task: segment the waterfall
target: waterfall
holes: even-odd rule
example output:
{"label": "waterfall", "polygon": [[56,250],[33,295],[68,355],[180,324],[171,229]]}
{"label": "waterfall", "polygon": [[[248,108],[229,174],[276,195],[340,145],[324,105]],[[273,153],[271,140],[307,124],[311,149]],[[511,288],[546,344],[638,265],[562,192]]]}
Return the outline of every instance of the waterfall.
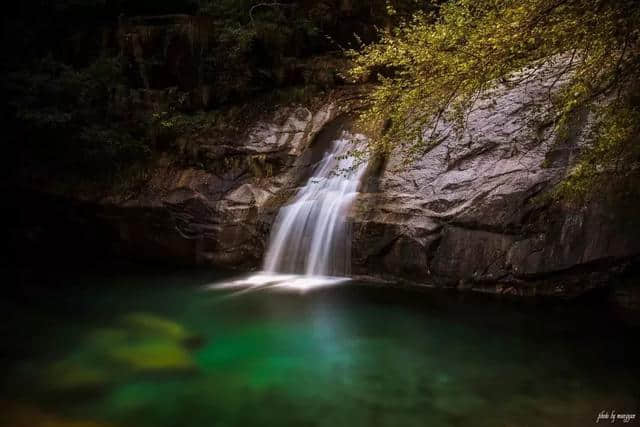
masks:
{"label": "waterfall", "polygon": [[352,135],[345,132],[342,137],[332,142],[331,147],[315,167],[311,176],[304,186],[299,189],[293,199],[279,210],[271,232],[262,272],[254,274],[243,279],[207,285],[207,289],[222,290],[240,288],[239,295],[249,290],[276,290],[293,291],[302,293],[324,287],[338,285],[349,281],[351,258],[351,224],[346,220],[349,210],[357,195],[357,191],[366,167],[366,162],[360,161],[349,154],[350,148],[364,144],[367,138],[362,135]]}
{"label": "waterfall", "polygon": [[333,141],[332,146],[315,168],[311,177],[305,185],[299,189],[296,195],[290,203],[280,209],[273,226],[264,263],[264,270],[268,272],[331,276],[346,276],[350,275],[351,253],[351,226],[346,219],[349,210],[357,194],[358,188],[366,166],[366,162],[360,161],[348,154],[353,142],[362,143],[364,139],[362,135],[353,136],[345,132],[341,138]]}

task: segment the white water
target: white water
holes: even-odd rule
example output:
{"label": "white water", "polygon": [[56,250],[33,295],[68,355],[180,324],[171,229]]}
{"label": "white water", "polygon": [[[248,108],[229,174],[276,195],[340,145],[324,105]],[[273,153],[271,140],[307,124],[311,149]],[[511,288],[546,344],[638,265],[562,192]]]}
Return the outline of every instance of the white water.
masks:
{"label": "white water", "polygon": [[240,280],[209,286],[209,289],[245,288],[247,290],[283,290],[303,293],[323,287],[333,286],[347,282],[350,273],[351,257],[351,226],[347,220],[348,213],[357,195],[357,191],[366,167],[366,162],[358,162],[348,154],[354,143],[361,144],[366,138],[361,135],[354,136],[346,133],[339,139],[334,141],[330,149],[314,169],[312,176],[291,201],[280,209],[273,226],[263,267],[264,271]]}
{"label": "white water", "polygon": [[293,274],[266,273],[264,272],[255,274],[245,278],[222,283],[218,283],[205,287],[211,290],[234,290],[239,289],[239,291],[231,295],[238,295],[250,291],[262,290],[273,291],[283,291],[303,293],[325,287],[335,286],[349,281],[349,279],[344,277],[308,276]]}
{"label": "white water", "polygon": [[306,185],[299,189],[294,199],[287,205],[281,208],[274,223],[264,263],[264,270],[268,272],[287,273],[299,273],[307,275],[336,276],[346,276],[350,275],[351,253],[351,227],[347,220],[347,214],[357,195],[357,191],[366,166],[365,162],[356,163],[356,159],[347,154],[354,140],[362,142],[363,136],[349,138],[349,134],[344,134],[342,138],[334,141],[331,148],[320,161]]}

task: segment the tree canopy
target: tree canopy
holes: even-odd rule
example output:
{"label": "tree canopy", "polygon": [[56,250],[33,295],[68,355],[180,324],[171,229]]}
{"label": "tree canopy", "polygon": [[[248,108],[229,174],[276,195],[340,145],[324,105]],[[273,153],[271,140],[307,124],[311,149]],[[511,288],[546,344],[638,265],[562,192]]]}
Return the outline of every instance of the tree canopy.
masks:
{"label": "tree canopy", "polygon": [[[330,87],[341,80],[334,79],[339,49],[356,43],[355,32],[364,41],[372,41],[376,35],[374,25],[382,26],[415,10],[417,0],[395,0],[399,13],[395,19],[385,14],[385,3],[360,0],[284,0],[276,2],[262,2],[255,0],[25,0],[8,4],[2,18],[3,32],[0,67],[3,77],[0,85],[5,96],[2,112],[6,122],[2,174],[68,175],[73,172],[81,177],[118,174],[134,163],[143,163],[172,144],[158,143],[168,127],[173,133],[193,131],[193,122],[199,122],[201,113],[231,110],[236,106],[255,104],[258,97],[288,100],[307,97]],[[207,103],[189,102],[203,98],[206,92]],[[179,122],[185,126],[168,126]]]}
{"label": "tree canopy", "polygon": [[637,142],[640,125],[640,102],[638,82],[640,78],[640,6],[635,0],[454,0],[442,4],[437,12],[429,13],[418,12],[396,28],[382,33],[379,42],[351,52],[356,62],[351,75],[358,79],[377,72],[378,84],[368,97],[370,108],[362,115],[365,123],[387,123],[386,132],[374,141],[374,149],[387,152],[399,148],[410,158],[432,147],[437,141],[427,129],[434,129],[444,120],[457,122],[463,128],[463,117],[472,107],[479,93],[506,81],[526,67],[539,66],[551,58],[564,57],[567,64],[556,76],[556,82],[565,82],[555,93],[551,110],[557,139],[567,139],[570,122],[578,112],[594,113],[589,146],[560,188],[565,193],[585,193],[612,176],[624,177],[637,172],[640,153]]}

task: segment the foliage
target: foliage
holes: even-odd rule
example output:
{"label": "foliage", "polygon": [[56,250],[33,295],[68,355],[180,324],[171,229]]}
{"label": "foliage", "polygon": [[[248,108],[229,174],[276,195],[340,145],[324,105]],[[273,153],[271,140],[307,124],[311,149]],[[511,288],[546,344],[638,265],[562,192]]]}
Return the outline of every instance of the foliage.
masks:
{"label": "foliage", "polygon": [[91,171],[96,172],[117,169],[121,164],[145,155],[148,149],[135,132],[135,128],[123,128],[120,124],[113,104],[115,95],[124,83],[117,58],[100,58],[83,69],[77,70],[68,65],[47,57],[37,63],[34,68],[24,69],[10,73],[2,85],[7,96],[7,108],[13,117],[8,135],[10,150],[21,155],[24,161],[34,164],[45,160],[50,168],[74,169],[79,172]]}
{"label": "foliage", "polygon": [[598,181],[595,176],[637,168],[637,162],[626,156],[637,154],[638,149],[628,149],[638,133],[638,115],[640,111],[635,83],[640,76],[640,6],[634,0],[455,0],[442,5],[437,13],[418,13],[391,31],[383,32],[381,41],[351,54],[355,61],[351,76],[361,79],[372,73],[378,73],[379,84],[369,97],[371,106],[362,118],[365,123],[388,124],[386,131],[376,142],[374,148],[386,152],[399,146],[409,159],[437,143],[437,126],[445,120],[463,128],[465,116],[481,92],[509,79],[527,67],[538,67],[551,58],[563,58],[567,65],[558,72],[554,81],[569,80],[558,92],[552,108],[559,140],[568,138],[570,124],[578,111],[592,112],[597,122],[593,127],[592,144],[568,179],[563,192],[585,191]]}
{"label": "foliage", "polygon": [[[7,122],[3,174],[16,175],[18,180],[34,175],[46,178],[68,175],[88,180],[101,175],[123,175],[157,153],[173,147],[177,136],[198,133],[201,129],[219,126],[230,132],[232,127],[225,119],[213,120],[209,110],[227,110],[262,99],[275,103],[306,100],[317,91],[335,84],[335,67],[330,60],[324,62],[328,70],[319,70],[317,58],[328,58],[341,47],[353,45],[360,39],[371,41],[374,25],[384,25],[409,14],[423,2],[416,0],[394,0],[390,3],[398,12],[393,19],[386,12],[387,1],[371,2],[360,0],[284,0],[274,3],[245,0],[63,0],[52,2],[27,0],[7,3],[3,16],[3,47],[0,51],[4,99],[3,116]],[[234,129],[243,128],[234,122]]]}
{"label": "foliage", "polygon": [[637,138],[640,133],[640,108],[613,102],[605,107],[594,108],[600,118],[593,131],[592,144],[583,154],[580,160],[556,190],[556,194],[562,196],[585,196],[597,189],[609,186],[613,183],[626,184],[626,178],[637,178],[640,167],[640,148]]}
{"label": "foliage", "polygon": [[209,81],[216,81],[222,93],[229,93],[228,97],[281,86],[288,80],[296,80],[288,75],[303,58],[359,44],[363,38],[371,42],[371,37],[366,33],[376,25],[381,25],[404,16],[420,7],[424,2],[416,0],[393,0],[394,8],[400,11],[397,18],[391,18],[386,12],[389,1],[372,2],[361,0],[332,0],[261,2],[253,0],[210,0],[201,2],[199,13],[214,18],[216,22],[214,40],[206,55],[205,62]]}
{"label": "foliage", "polygon": [[202,3],[199,13],[215,20],[212,41],[204,54],[204,80],[214,85],[220,102],[228,102],[233,98],[242,98],[254,93],[282,85],[286,79],[287,58],[301,58],[310,52],[309,47],[324,42],[315,23],[304,14],[298,13],[294,4],[280,3],[276,6],[254,7],[257,2],[250,0],[217,0]]}

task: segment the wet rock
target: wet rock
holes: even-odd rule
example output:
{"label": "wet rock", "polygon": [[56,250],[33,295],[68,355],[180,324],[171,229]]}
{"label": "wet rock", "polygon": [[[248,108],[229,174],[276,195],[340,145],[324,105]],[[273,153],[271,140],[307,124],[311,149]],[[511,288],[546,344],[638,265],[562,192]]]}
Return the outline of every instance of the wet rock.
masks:
{"label": "wet rock", "polygon": [[124,316],[121,320],[126,329],[126,333],[130,336],[155,337],[181,343],[192,343],[202,341],[201,337],[188,330],[183,326],[168,319],[147,313],[134,313]]}
{"label": "wet rock", "polygon": [[[577,295],[612,282],[611,278],[640,259],[640,199],[597,198],[584,206],[571,206],[548,201],[543,196],[565,177],[588,138],[590,118],[582,118],[567,141],[557,141],[548,114],[550,89],[554,81],[552,65],[494,89],[479,99],[469,116],[465,132],[443,121],[435,132],[440,143],[422,154],[409,166],[399,154],[374,160],[350,215],[353,232],[352,258],[354,274],[394,281],[516,295]],[[103,229],[112,230],[113,252],[121,256],[242,269],[256,269],[261,265],[270,229],[278,209],[288,201],[307,178],[330,140],[338,137],[350,124],[349,115],[359,107],[358,96],[351,92],[321,107],[290,106],[280,109],[269,118],[249,125],[245,137],[225,144],[207,135],[181,139],[182,151],[209,162],[201,168],[171,166],[171,162],[161,163],[147,184],[135,196],[115,194],[93,203],[85,222],[100,221]]]}
{"label": "wet rock", "polygon": [[142,372],[146,373],[157,372],[171,373],[190,372],[195,370],[196,366],[187,349],[181,346],[181,344],[168,339],[156,338],[146,338],[130,343],[123,343],[109,350],[106,355],[111,360],[116,363],[120,364],[125,368],[137,372]]}
{"label": "wet rock", "polygon": [[53,364],[48,368],[44,378],[46,383],[45,386],[55,389],[56,391],[92,393],[101,391],[105,387],[111,383],[112,379],[107,371],[100,367],[88,365],[79,360],[75,361],[71,360],[63,360]]}
{"label": "wet rock", "polygon": [[300,161],[314,142],[317,134],[340,113],[335,104],[330,103],[314,111],[301,107],[286,107],[276,112],[270,121],[263,121],[251,125],[245,138],[230,146],[202,137],[194,141],[180,140],[183,152],[195,152],[220,164],[220,170],[210,169],[204,170],[191,168],[179,169],[161,165],[136,197],[124,199],[117,193],[100,201],[97,214],[99,220],[112,229],[116,237],[115,252],[122,256],[150,259],[163,259],[186,264],[214,264],[228,268],[249,269],[260,264],[271,221],[276,211],[286,200],[301,176],[311,165]]}
{"label": "wet rock", "polygon": [[171,320],[148,313],[130,313],[117,320],[114,327],[95,330],[64,358],[54,362],[44,370],[43,381],[45,387],[68,393],[88,392],[97,393],[131,375],[152,373],[157,374],[180,374],[193,372],[198,369],[190,351],[203,344],[203,338]]}
{"label": "wet rock", "polygon": [[259,188],[252,184],[244,184],[230,194],[225,198],[234,204],[245,205],[262,205],[271,197],[271,193]]}
{"label": "wet rock", "polygon": [[[640,200],[597,199],[584,206],[572,207],[538,198],[564,177],[587,140],[588,120],[583,121],[568,142],[558,143],[546,116],[553,66],[548,65],[519,83],[497,87],[478,102],[467,119],[468,128],[462,133],[446,122],[436,130],[440,144],[427,151],[412,164],[406,167],[400,155],[392,155],[377,180],[374,192],[361,195],[354,210],[354,271],[361,274],[375,273],[386,278],[435,286],[449,286],[520,295],[576,295],[607,283],[613,275],[640,255]],[[434,223],[427,227],[411,225],[417,223]]]}
{"label": "wet rock", "polygon": [[[612,292],[611,299],[614,304],[622,309],[640,312],[640,288],[638,278],[628,278],[615,284]],[[640,319],[637,315],[634,319],[635,324],[640,325]]]}

